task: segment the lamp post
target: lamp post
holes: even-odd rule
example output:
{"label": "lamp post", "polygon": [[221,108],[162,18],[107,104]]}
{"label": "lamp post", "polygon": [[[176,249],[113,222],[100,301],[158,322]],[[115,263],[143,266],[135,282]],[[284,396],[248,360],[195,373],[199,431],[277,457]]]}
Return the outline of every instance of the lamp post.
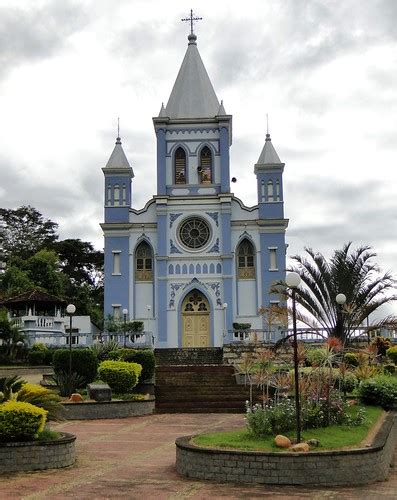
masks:
{"label": "lamp post", "polygon": [[227,334],[227,323],[226,316],[228,304],[226,302],[222,304],[223,312],[223,316],[224,328],[223,333],[222,346],[223,344]]}
{"label": "lamp post", "polygon": [[74,304],[69,304],[66,309],[66,311],[69,316],[69,379],[70,379],[72,372],[72,317],[76,310],[76,308]]}
{"label": "lamp post", "polygon": [[128,312],[128,309],[125,308],[122,310],[124,322],[123,323],[124,343],[124,348],[126,348],[126,324]]}
{"label": "lamp post", "polygon": [[[151,309],[151,305],[148,304],[146,307],[147,307],[147,311],[148,331],[149,336],[150,334],[150,319]],[[151,342],[154,347],[154,335],[152,334],[150,338],[151,338]]]}
{"label": "lamp post", "polygon": [[298,353],[297,338],[296,313],[296,300],[295,296],[296,292],[296,289],[299,285],[301,281],[299,274],[295,272],[290,272],[286,277],[286,283],[287,287],[291,289],[292,295],[292,306],[293,326],[294,348],[294,370],[295,392],[296,421],[297,437],[298,444],[301,440],[301,411],[300,404],[299,381]]}
{"label": "lamp post", "polygon": [[[340,318],[341,334],[343,334],[343,345],[345,341],[345,335],[343,329],[343,319],[342,314],[343,310],[343,306],[346,302],[346,295],[342,293],[338,293],[340,294],[337,294],[335,299],[337,303],[340,307]],[[338,321],[339,317],[337,320]]]}

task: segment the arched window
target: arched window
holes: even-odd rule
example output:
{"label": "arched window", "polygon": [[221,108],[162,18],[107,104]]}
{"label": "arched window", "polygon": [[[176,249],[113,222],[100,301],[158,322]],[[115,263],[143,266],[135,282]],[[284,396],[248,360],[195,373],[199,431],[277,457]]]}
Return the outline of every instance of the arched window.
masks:
{"label": "arched window", "polygon": [[135,277],[136,281],[153,281],[153,261],[151,248],[147,242],[143,241],[138,246],[135,253]]}
{"label": "arched window", "polygon": [[120,204],[120,188],[118,184],[115,184],[114,187],[113,192],[113,196],[114,206],[119,206]]}
{"label": "arched window", "polygon": [[238,248],[237,259],[238,279],[255,279],[255,268],[254,249],[252,244],[245,238],[240,244]]}
{"label": "arched window", "polygon": [[280,183],[278,179],[276,182],[276,201],[280,201],[281,197],[280,192]]}
{"label": "arched window", "polygon": [[267,184],[267,191],[268,201],[274,201],[274,190],[273,181],[269,180]]}
{"label": "arched window", "polygon": [[201,171],[200,176],[201,174],[200,181],[201,183],[208,184],[212,183],[212,154],[210,149],[206,146],[201,150],[200,157],[200,163]]}
{"label": "arched window", "polygon": [[179,147],[176,151],[175,153],[174,162],[175,184],[186,184],[186,154],[183,148]]}

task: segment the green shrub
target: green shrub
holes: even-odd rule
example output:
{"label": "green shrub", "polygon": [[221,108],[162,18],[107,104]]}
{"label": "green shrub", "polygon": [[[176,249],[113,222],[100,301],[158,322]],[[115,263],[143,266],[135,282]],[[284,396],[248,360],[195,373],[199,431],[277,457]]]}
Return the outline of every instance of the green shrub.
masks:
{"label": "green shrub", "polygon": [[[123,354],[123,360],[129,362],[139,363],[142,367],[142,372],[139,380],[142,381],[148,380],[152,378],[154,374],[155,368],[155,358],[153,350],[149,349],[141,349],[131,350]],[[122,351],[127,351],[126,349]]]}
{"label": "green shrub", "polygon": [[327,353],[326,349],[322,348],[309,348],[306,354],[306,364],[310,366],[319,366],[324,362],[327,357]]}
{"label": "green shrub", "polygon": [[358,388],[358,394],[364,403],[371,405],[381,406],[386,409],[391,409],[397,406],[397,378],[392,376],[382,375],[370,379],[362,381]]}
{"label": "green shrub", "polygon": [[84,387],[85,383],[84,377],[74,372],[71,373],[62,371],[58,371],[53,375],[52,380],[54,381],[58,388],[60,396],[64,397],[69,396],[73,393],[77,391],[78,388]]}
{"label": "green shrub", "polygon": [[236,330],[243,330],[250,329],[251,327],[251,323],[240,323],[234,322],[233,325],[233,329]]}
{"label": "green shrub", "polygon": [[377,347],[378,353],[381,357],[386,355],[386,351],[391,347],[391,341],[387,338],[381,336],[377,336],[370,344]]}
{"label": "green shrub", "polygon": [[27,360],[29,365],[43,365],[45,361],[45,353],[44,351],[36,350],[32,350],[28,352]]}
{"label": "green shrub", "polygon": [[[82,379],[82,383],[81,387],[94,381],[97,374],[98,360],[94,353],[89,349],[72,349],[71,353],[72,359],[72,372],[78,374]],[[69,371],[69,349],[61,349],[55,351],[53,357],[53,364],[55,375],[61,372],[68,373]]]}
{"label": "green shrub", "polygon": [[388,363],[383,365],[383,370],[385,374],[392,375],[395,373],[396,373],[396,365],[393,363]]}
{"label": "green shrub", "polygon": [[43,387],[37,384],[25,383],[16,395],[16,400],[29,403],[44,409],[47,411],[47,420],[62,420],[63,407],[60,402],[60,398],[58,394],[51,390]]}
{"label": "green shrub", "polygon": [[43,409],[26,402],[11,401],[7,401],[0,405],[0,441],[5,442],[27,441],[32,440],[37,437],[39,433],[43,431],[45,425],[47,412]]}
{"label": "green shrub", "polygon": [[394,346],[387,349],[386,353],[389,358],[396,364],[397,364],[397,346]]}
{"label": "green shrub", "polygon": [[348,352],[344,355],[344,361],[347,366],[352,367],[357,367],[359,363],[357,354],[356,353]]}
{"label": "green shrub", "polygon": [[105,342],[92,345],[89,349],[92,351],[98,360],[99,361],[103,361],[109,359],[109,353],[115,350],[119,350],[119,345],[117,341],[112,339],[109,339],[109,340]]}
{"label": "green shrub", "polygon": [[142,366],[135,363],[120,361],[114,361],[108,360],[103,362],[99,365],[98,372],[100,379],[107,383],[115,393],[129,393],[137,383],[142,370]]}
{"label": "green shrub", "polygon": [[27,382],[16,375],[11,377],[4,377],[0,378],[0,403],[14,398],[14,396],[21,388]]}
{"label": "green shrub", "polygon": [[47,346],[43,343],[36,343],[32,346],[31,350],[33,351],[44,352],[48,350]]}

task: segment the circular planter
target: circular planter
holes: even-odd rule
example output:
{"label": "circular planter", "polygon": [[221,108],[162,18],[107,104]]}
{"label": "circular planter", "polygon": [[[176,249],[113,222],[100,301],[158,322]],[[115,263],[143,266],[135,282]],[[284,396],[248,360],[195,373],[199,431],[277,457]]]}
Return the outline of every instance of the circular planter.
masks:
{"label": "circular planter", "polygon": [[364,484],[387,479],[397,439],[397,417],[392,412],[386,418],[384,423],[369,447],[346,450],[302,453],[284,452],[260,452],[237,450],[226,450],[198,447],[190,442],[193,436],[186,436],[176,439],[176,468],[181,475],[192,478],[208,480],[285,485],[326,486],[348,486]]}
{"label": "circular planter", "polygon": [[74,464],[76,458],[75,453],[75,444],[76,436],[68,433],[61,433],[61,437],[55,441],[41,442],[38,441],[24,442],[0,443],[0,473],[4,473],[41,470],[67,467]]}
{"label": "circular planter", "polygon": [[124,418],[134,416],[152,415],[155,405],[153,397],[142,401],[121,401],[99,402],[94,401],[72,402],[67,402],[63,403],[64,411],[64,417],[69,420],[103,419]]}

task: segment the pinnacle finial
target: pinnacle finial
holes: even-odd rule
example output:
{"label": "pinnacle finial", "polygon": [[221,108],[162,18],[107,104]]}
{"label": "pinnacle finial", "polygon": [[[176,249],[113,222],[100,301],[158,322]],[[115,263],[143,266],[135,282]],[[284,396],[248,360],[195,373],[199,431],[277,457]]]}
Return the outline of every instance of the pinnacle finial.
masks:
{"label": "pinnacle finial", "polygon": [[265,141],[271,141],[271,139],[269,131],[269,118],[267,113],[266,116],[267,130],[266,137]]}
{"label": "pinnacle finial", "polygon": [[193,10],[191,9],[190,13],[190,17],[182,18],[181,21],[186,22],[190,22],[190,33],[188,36],[189,44],[191,43],[195,44],[197,37],[194,33],[194,21],[202,20],[202,18],[200,17],[194,17]]}
{"label": "pinnacle finial", "polygon": [[121,144],[120,131],[120,120],[118,116],[117,134],[116,143],[117,144]]}

